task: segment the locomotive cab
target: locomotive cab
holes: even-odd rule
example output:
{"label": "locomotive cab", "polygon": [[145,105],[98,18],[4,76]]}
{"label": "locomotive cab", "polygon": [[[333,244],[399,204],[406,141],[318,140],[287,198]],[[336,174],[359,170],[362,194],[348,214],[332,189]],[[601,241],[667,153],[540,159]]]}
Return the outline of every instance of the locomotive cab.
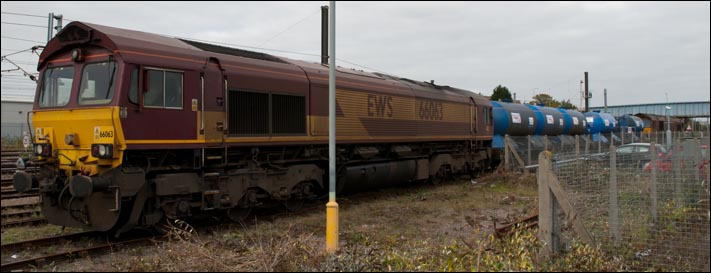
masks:
{"label": "locomotive cab", "polygon": [[121,163],[125,145],[121,128],[121,119],[125,117],[126,108],[119,106],[118,98],[121,93],[124,66],[111,50],[101,43],[99,37],[92,36],[90,32],[78,27],[71,27],[64,30],[48,44],[40,59],[38,67],[40,75],[32,113],[34,162],[40,166],[40,172],[32,175],[20,170],[13,177],[13,183],[16,189],[21,192],[37,186],[41,195],[43,213],[50,223],[66,226],[90,228],[105,231],[115,226],[120,214],[122,195],[112,173]]}

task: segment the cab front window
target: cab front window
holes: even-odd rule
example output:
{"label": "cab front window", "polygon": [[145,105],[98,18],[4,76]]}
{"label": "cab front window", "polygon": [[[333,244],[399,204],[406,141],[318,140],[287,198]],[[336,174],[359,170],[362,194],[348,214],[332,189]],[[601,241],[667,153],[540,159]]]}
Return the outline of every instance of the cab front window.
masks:
{"label": "cab front window", "polygon": [[88,64],[84,67],[82,74],[78,100],[80,105],[88,105],[105,104],[110,103],[113,97],[115,86],[115,82],[117,67],[116,62],[111,61],[109,62],[104,62]]}
{"label": "cab front window", "polygon": [[63,67],[58,67],[48,68],[44,71],[42,81],[42,87],[38,99],[40,107],[57,107],[66,106],[69,101],[73,82],[74,70],[73,66],[67,66]]}

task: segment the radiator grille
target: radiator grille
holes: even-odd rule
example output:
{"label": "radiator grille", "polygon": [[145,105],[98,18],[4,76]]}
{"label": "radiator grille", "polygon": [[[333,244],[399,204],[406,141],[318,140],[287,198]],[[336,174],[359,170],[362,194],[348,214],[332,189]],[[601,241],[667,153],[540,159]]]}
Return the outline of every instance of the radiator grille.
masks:
{"label": "radiator grille", "polygon": [[306,122],[305,99],[304,97],[296,96],[272,94],[272,116],[273,134],[305,134],[306,130]]}
{"label": "radiator grille", "polygon": [[305,97],[301,96],[297,96],[237,91],[231,90],[229,94],[229,100],[228,104],[229,110],[229,134],[234,135],[306,135],[306,112]]}
{"label": "radiator grille", "polygon": [[269,134],[269,94],[263,93],[246,92],[238,91],[230,91],[229,100],[229,133],[241,135],[262,135]]}

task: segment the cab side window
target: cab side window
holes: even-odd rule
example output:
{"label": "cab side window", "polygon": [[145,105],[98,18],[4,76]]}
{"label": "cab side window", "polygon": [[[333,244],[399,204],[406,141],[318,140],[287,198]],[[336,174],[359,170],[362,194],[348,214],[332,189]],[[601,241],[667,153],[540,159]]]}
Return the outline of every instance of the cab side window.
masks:
{"label": "cab side window", "polygon": [[129,102],[134,104],[138,104],[138,89],[139,91],[138,84],[138,69],[134,68],[131,73],[130,78],[129,92],[128,94],[129,98]]}
{"label": "cab side window", "polygon": [[143,102],[145,107],[161,108],[182,109],[183,105],[183,73],[181,72],[155,69],[147,69],[146,73],[147,79],[147,90],[143,97]]}

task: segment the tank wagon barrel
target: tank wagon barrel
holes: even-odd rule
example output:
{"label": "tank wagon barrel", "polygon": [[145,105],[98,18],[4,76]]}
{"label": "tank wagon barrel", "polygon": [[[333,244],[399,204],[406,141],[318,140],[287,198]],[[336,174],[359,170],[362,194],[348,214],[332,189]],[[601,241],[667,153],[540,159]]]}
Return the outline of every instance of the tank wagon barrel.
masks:
{"label": "tank wagon barrel", "polygon": [[616,126],[617,122],[615,118],[611,115],[606,113],[589,112],[584,113],[587,123],[588,132],[591,134],[608,133],[613,131]]}
{"label": "tank wagon barrel", "polygon": [[626,115],[622,115],[618,117],[617,118],[618,122],[617,124],[616,131],[622,130],[625,131],[629,128],[634,132],[642,132],[644,128],[644,123],[642,119],[636,116],[627,114]]}
{"label": "tank wagon barrel", "polygon": [[494,122],[494,135],[501,135],[521,136],[532,135],[549,135],[549,136],[582,134],[586,133],[584,115],[579,112],[565,109],[531,105],[492,101],[493,116]]}

